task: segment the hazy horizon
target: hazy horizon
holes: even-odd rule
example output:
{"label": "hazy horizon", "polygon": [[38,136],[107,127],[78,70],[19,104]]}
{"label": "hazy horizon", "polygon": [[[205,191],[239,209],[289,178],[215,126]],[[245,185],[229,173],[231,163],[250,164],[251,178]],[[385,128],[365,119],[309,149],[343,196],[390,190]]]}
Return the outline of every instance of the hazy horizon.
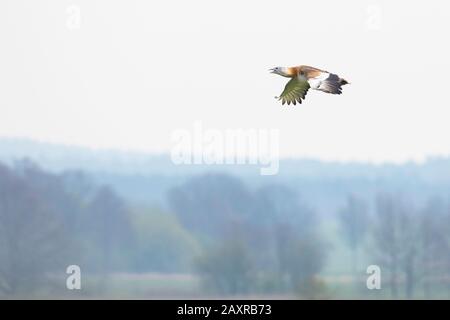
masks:
{"label": "hazy horizon", "polygon": [[[35,149],[40,145],[50,148],[63,149],[70,149],[74,151],[87,152],[94,154],[105,154],[110,153],[123,155],[140,157],[144,156],[153,157],[166,157],[170,158],[170,150],[164,151],[150,151],[135,149],[116,147],[95,147],[88,145],[59,142],[54,142],[30,138],[22,137],[0,136],[0,144],[7,143],[14,147],[14,149],[23,151],[24,157],[27,157],[27,152],[29,149],[21,147],[24,145],[32,145]],[[279,161],[315,161],[326,164],[358,165],[379,166],[400,166],[412,164],[417,165],[422,165],[434,160],[450,160],[450,154],[430,154],[421,159],[407,159],[400,161],[391,160],[387,159],[382,161],[375,161],[360,159],[348,159],[344,160],[323,158],[315,156],[281,156]],[[225,165],[212,164],[211,166],[223,166]],[[31,155],[31,160],[35,160]]]}

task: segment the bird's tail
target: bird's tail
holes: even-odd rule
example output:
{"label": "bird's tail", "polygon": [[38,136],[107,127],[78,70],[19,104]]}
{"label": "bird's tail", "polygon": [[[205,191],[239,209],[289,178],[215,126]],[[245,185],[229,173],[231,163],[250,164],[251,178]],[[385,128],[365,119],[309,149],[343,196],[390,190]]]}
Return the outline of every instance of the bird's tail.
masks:
{"label": "bird's tail", "polygon": [[342,85],[340,86],[345,85],[350,83],[346,80],[342,78],[339,78],[339,84]]}
{"label": "bird's tail", "polygon": [[339,77],[335,74],[330,73],[328,77],[321,82],[319,87],[316,89],[327,93],[334,94],[341,94],[342,92],[341,87],[343,79]]}

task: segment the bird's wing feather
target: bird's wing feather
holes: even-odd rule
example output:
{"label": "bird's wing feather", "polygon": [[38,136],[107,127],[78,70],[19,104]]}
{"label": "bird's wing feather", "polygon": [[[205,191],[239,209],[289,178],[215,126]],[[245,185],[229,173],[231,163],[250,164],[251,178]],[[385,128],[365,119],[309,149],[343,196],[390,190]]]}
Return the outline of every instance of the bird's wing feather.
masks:
{"label": "bird's wing feather", "polygon": [[342,85],[348,83],[335,74],[329,73],[323,73],[316,78],[312,78],[308,80],[309,83],[312,88],[318,90],[328,93],[335,94],[342,94]]}
{"label": "bird's wing feather", "polygon": [[310,87],[309,83],[305,80],[299,79],[298,77],[294,77],[287,83],[282,93],[278,99],[282,101],[283,106],[286,102],[289,106],[292,102],[295,106],[297,102],[301,104],[303,99],[305,99],[307,92]]}

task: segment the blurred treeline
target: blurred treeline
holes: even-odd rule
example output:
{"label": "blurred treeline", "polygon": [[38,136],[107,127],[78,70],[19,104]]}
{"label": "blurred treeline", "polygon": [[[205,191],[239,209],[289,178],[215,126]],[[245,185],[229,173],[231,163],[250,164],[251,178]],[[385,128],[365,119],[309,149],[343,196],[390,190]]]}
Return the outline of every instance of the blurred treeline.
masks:
{"label": "blurred treeline", "polygon": [[[322,205],[315,199],[307,198],[291,185],[274,180],[251,185],[237,176],[216,173],[193,175],[167,189],[165,206],[148,207],[118,194],[113,187],[100,184],[88,174],[79,171],[47,172],[27,159],[10,165],[0,164],[0,298],[33,295],[56,296],[65,291],[65,268],[73,263],[81,267],[84,276],[96,276],[95,285],[85,286],[81,293],[107,297],[108,284],[116,274],[195,274],[200,280],[199,293],[206,295],[285,295],[304,298],[378,297],[389,298],[425,298],[450,297],[450,207],[447,196],[427,196],[418,201],[406,193],[378,190],[373,197],[354,191],[343,198],[340,205],[325,215],[316,209]],[[374,294],[365,287],[366,267],[370,264],[378,264],[382,271],[382,294]],[[344,285],[350,293],[340,290]]]}

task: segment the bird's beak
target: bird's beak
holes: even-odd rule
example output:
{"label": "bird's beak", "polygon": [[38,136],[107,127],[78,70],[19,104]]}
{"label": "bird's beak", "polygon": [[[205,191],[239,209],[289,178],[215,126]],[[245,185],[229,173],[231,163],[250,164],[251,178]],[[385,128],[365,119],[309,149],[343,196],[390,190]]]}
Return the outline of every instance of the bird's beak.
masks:
{"label": "bird's beak", "polygon": [[275,73],[275,68],[271,68],[270,70],[269,68],[270,73]]}

